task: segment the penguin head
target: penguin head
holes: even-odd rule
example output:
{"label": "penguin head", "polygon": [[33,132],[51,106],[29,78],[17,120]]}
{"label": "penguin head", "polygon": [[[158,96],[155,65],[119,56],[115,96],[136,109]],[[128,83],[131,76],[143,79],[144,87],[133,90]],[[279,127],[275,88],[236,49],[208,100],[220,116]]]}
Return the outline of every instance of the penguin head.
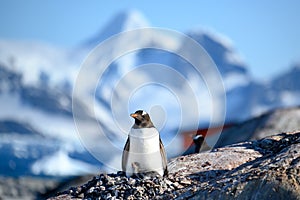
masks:
{"label": "penguin head", "polygon": [[142,110],[138,110],[134,113],[133,113],[129,115],[135,119],[135,123],[133,127],[136,128],[150,128],[155,126],[153,124],[148,113]]}
{"label": "penguin head", "polygon": [[201,134],[195,136],[194,135],[193,140],[196,145],[200,145],[201,146],[204,140],[204,136]]}

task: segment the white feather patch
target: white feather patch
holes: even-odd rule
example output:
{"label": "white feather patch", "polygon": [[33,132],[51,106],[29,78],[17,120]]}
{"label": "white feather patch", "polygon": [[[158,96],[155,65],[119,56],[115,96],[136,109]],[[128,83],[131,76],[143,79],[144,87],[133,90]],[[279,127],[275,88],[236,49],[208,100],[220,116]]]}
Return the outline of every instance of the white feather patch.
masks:
{"label": "white feather patch", "polygon": [[155,171],[162,175],[163,175],[163,168],[162,159],[160,151],[159,138],[159,134],[156,128],[150,128],[134,129],[132,128],[129,134],[130,140],[128,159],[126,169],[127,174],[131,175],[134,171],[132,164],[135,163],[139,163],[139,172],[146,171]]}

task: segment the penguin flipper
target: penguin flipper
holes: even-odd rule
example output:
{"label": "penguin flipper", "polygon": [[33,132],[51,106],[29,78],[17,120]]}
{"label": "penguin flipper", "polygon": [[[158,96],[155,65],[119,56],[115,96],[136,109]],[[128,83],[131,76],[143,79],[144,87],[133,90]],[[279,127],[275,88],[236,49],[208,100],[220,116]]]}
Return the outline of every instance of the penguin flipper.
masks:
{"label": "penguin flipper", "polygon": [[168,175],[167,163],[167,159],[165,150],[163,144],[161,140],[161,138],[159,138],[160,152],[162,159],[162,163],[164,171],[164,176]]}
{"label": "penguin flipper", "polygon": [[124,147],[122,157],[122,171],[126,172],[126,167],[128,158],[129,148],[129,136]]}

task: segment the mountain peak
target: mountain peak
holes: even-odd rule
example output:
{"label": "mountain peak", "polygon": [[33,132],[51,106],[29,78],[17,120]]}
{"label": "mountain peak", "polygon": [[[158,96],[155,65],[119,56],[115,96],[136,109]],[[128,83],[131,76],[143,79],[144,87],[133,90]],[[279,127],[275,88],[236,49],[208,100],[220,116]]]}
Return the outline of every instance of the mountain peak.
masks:
{"label": "mountain peak", "polygon": [[136,10],[127,10],[119,13],[114,17],[112,21],[119,23],[120,26],[123,26],[123,31],[126,30],[131,30],[137,28],[146,27],[150,25],[142,13]]}
{"label": "mountain peak", "polygon": [[100,33],[98,33],[84,44],[84,46],[88,47],[93,47],[97,45],[101,42],[110,37],[121,32],[136,29],[138,28],[149,27],[149,23],[143,15],[143,14],[136,10],[127,10],[120,12],[117,14],[110,20],[108,22],[101,30]]}
{"label": "mountain peak", "polygon": [[188,35],[196,37],[202,37],[202,39],[209,38],[216,43],[217,43],[221,45],[225,48],[229,49],[233,49],[233,43],[231,39],[224,35],[216,32],[216,31],[206,28],[195,28],[188,31]]}
{"label": "mountain peak", "polygon": [[235,72],[239,74],[247,75],[247,69],[246,65],[241,57],[235,49],[233,43],[230,39],[223,35],[214,31],[209,30],[205,29],[194,29],[186,33],[201,45],[213,59],[221,73],[221,74],[226,75],[229,73]]}

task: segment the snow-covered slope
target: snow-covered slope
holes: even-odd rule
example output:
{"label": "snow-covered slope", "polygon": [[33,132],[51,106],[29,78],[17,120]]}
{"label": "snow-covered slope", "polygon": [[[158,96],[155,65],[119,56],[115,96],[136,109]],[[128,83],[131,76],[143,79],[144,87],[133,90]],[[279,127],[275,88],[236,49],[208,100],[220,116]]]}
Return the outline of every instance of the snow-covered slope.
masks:
{"label": "snow-covered slope", "polygon": [[[40,166],[38,161],[51,156],[55,158],[58,152],[64,152],[66,157],[75,152],[83,157],[91,156],[83,148],[77,135],[72,117],[72,103],[70,94],[62,88],[58,89],[47,84],[41,80],[37,80],[32,86],[29,82],[23,81],[23,74],[11,69],[3,64],[0,64],[0,103],[1,107],[0,118],[0,153],[3,161],[0,165],[2,175],[11,175],[15,176],[30,175],[63,175],[59,172],[60,166],[54,165],[48,165],[47,168],[51,167],[52,171],[44,169],[45,165]],[[80,168],[84,169],[88,164],[82,165],[77,164],[77,170]],[[75,174],[71,171],[65,175]],[[93,160],[93,164],[97,164],[97,160]]]}
{"label": "snow-covered slope", "polygon": [[281,106],[294,106],[299,105],[300,93],[300,78],[299,80],[300,74],[300,64],[294,64],[291,69],[276,77],[272,80],[271,85],[271,90],[274,92],[278,99],[278,104]]}
{"label": "snow-covered slope", "polygon": [[[188,37],[189,36],[199,43],[207,52],[216,65],[220,74],[221,74],[225,90],[226,96],[226,121],[240,121],[246,119],[250,114],[251,108],[247,106],[248,101],[250,94],[245,88],[253,81],[249,73],[246,65],[243,61],[241,57],[234,48],[233,43],[229,39],[222,35],[206,30],[194,30],[187,33]],[[243,112],[238,112],[243,108]]]}
{"label": "snow-covered slope", "polygon": [[257,116],[274,109],[279,108],[298,106],[300,105],[300,100],[299,102],[300,94],[299,80],[300,74],[300,69],[299,64],[294,64],[289,68],[269,81],[261,82],[252,82],[247,88],[246,86],[247,91],[251,94],[249,100],[249,104],[248,104],[251,108],[251,116]]}
{"label": "snow-covered slope", "polygon": [[71,84],[70,81],[76,77],[78,68],[78,63],[75,64],[72,60],[66,59],[68,56],[68,50],[58,47],[53,46],[45,43],[34,41],[22,41],[6,40],[0,39],[0,60],[4,65],[9,66],[9,68],[22,74],[23,78],[23,83],[26,85],[33,85],[37,83],[42,78],[50,84],[54,86],[56,85]]}

